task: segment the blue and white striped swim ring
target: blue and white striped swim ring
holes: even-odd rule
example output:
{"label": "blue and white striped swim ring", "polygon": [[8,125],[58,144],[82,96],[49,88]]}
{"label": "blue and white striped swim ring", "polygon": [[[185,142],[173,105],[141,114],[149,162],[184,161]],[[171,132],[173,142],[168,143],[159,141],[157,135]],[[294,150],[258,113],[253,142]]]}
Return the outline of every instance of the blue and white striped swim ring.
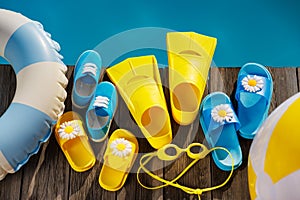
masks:
{"label": "blue and white striped swim ring", "polygon": [[64,101],[67,95],[65,88],[68,82],[65,73],[67,68],[61,60],[62,56],[57,52],[61,49],[58,43],[52,40],[50,34],[44,31],[42,25],[38,22],[33,21],[18,13],[2,9],[0,9],[0,55],[9,61],[13,68],[16,74],[17,83],[15,95],[11,104],[6,111],[0,118],[0,181],[4,178],[7,173],[13,173],[20,169],[28,160],[30,156],[38,152],[41,143],[46,141],[50,137],[52,125],[55,123],[58,117],[64,111]]}

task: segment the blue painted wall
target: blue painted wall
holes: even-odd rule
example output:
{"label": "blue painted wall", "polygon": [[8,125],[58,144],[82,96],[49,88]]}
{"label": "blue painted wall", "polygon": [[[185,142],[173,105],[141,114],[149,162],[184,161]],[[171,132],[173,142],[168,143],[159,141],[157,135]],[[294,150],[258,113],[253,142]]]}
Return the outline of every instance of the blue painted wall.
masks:
{"label": "blue painted wall", "polygon": [[[126,1],[111,1],[89,0],[80,1],[72,0],[50,0],[46,1],[34,0],[2,0],[0,4],[0,8],[8,9],[19,12],[32,19],[42,22],[45,28],[61,45],[66,64],[74,64],[80,53],[87,49],[92,49],[111,36],[130,29],[144,27],[160,27],[180,31],[193,31],[213,36],[218,38],[218,43],[214,58],[216,66],[240,66],[245,63],[251,61],[259,62],[269,66],[300,66],[300,1],[296,0],[197,0],[188,1],[160,0],[144,1],[140,0]],[[156,54],[160,63],[167,64],[167,57],[164,51],[149,48],[131,52],[121,55],[113,55],[121,59],[130,56],[152,53]],[[147,35],[137,35],[136,41],[146,39]],[[160,41],[165,49],[165,38],[156,38]],[[107,50],[106,55],[115,53],[113,51]],[[109,49],[119,48],[117,43]],[[130,45],[123,41],[121,45]],[[108,62],[104,64],[113,64]]]}

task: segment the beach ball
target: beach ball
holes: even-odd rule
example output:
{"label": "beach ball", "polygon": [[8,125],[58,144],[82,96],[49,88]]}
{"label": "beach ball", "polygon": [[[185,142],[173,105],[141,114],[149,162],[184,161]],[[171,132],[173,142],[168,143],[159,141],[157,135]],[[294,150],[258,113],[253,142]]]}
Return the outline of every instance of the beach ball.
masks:
{"label": "beach ball", "polygon": [[251,199],[268,200],[286,199],[291,200],[300,200],[300,92],[287,100],[278,107],[266,120],[258,132],[254,139],[250,149],[248,163],[248,180]]}

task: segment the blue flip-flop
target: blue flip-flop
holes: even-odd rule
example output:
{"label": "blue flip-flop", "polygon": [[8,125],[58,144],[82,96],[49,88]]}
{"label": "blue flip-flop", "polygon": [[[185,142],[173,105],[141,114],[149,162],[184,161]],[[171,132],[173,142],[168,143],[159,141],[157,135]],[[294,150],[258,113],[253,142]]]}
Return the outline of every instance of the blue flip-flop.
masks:
{"label": "blue flip-flop", "polygon": [[109,82],[105,81],[97,84],[96,90],[88,108],[86,114],[86,124],[90,138],[96,142],[100,142],[104,140],[108,134],[114,114],[116,110],[117,106],[117,92],[115,86]]}
{"label": "blue flip-flop", "polygon": [[241,125],[239,132],[242,137],[249,139],[253,139],[257,132],[260,127],[268,115],[268,113],[272,96],[273,87],[273,83],[271,75],[267,69],[262,65],[255,63],[246,63],[240,70],[238,76],[236,93],[235,94],[235,98],[237,101],[237,115],[240,121]]}
{"label": "blue flip-flop", "polygon": [[74,69],[74,81],[72,93],[72,102],[75,107],[79,108],[83,108],[88,106],[92,98],[100,78],[100,76],[102,65],[102,61],[100,55],[95,51],[91,50],[87,50],[80,55]]}
{"label": "blue flip-flop", "polygon": [[[230,100],[228,96],[221,92],[215,92],[206,96],[203,100],[200,107],[200,123],[202,127],[206,140],[211,147],[215,147],[218,146],[226,148],[231,154],[234,160],[234,169],[240,166],[242,162],[242,153],[237,134],[237,131],[239,127],[239,121],[235,113]],[[216,150],[212,152],[212,156],[215,163],[219,168],[225,171],[230,171],[232,167],[232,160],[229,154],[223,151]]]}

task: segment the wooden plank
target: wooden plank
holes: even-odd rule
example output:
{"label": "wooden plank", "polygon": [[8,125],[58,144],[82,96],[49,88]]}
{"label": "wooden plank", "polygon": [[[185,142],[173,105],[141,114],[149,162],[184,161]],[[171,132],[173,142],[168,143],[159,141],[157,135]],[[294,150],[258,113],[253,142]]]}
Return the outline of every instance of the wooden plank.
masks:
{"label": "wooden plank", "polygon": [[99,162],[97,162],[97,164],[91,169],[85,172],[76,172],[73,170],[71,170],[70,175],[69,195],[69,199],[75,200],[80,199],[88,199],[88,196],[93,195],[94,195],[94,198],[99,198],[101,197],[101,193],[99,193],[99,190],[91,190],[92,187],[94,189],[94,183],[97,179],[99,174]]}
{"label": "wooden plank", "polygon": [[[171,112],[170,105],[169,90],[167,90],[166,95],[167,103],[169,107],[169,113],[170,115],[173,134],[173,141],[172,143],[177,145],[182,148],[186,148],[190,144],[194,142],[198,142],[203,143],[204,139],[204,135],[200,127],[199,122],[198,116],[191,125],[185,126],[180,126],[173,120]],[[194,189],[199,188],[205,188],[211,186],[210,162],[210,158],[208,157],[201,160],[197,163],[180,179],[177,182],[182,185],[187,186]],[[164,177],[166,180],[170,180],[174,178],[185,169],[188,164],[192,161],[185,153],[175,161],[171,163],[169,162],[165,162]],[[163,198],[168,199],[198,199],[197,195],[192,195],[185,193],[180,189],[168,186],[164,188],[164,194]],[[201,199],[211,199],[211,195],[209,192],[201,195]],[[168,74],[167,72],[164,79],[168,80]],[[205,90],[203,97],[207,94],[207,90]]]}
{"label": "wooden plank", "polygon": [[[8,65],[0,65],[0,117],[4,113],[10,104],[13,98],[15,92],[16,86],[16,77],[14,73],[12,68]],[[0,182],[0,199],[10,199],[15,200],[20,199],[20,193],[22,181],[22,177],[23,169],[22,169],[17,172],[13,174],[8,174],[5,178],[5,179]]]}
{"label": "wooden plank", "polygon": [[298,92],[298,85],[297,68],[270,68],[271,76],[272,74],[274,84],[273,87],[273,91],[274,93],[271,106],[271,111],[280,105],[284,101]]}
{"label": "wooden plank", "polygon": [[297,68],[297,75],[298,87],[298,91],[300,91],[300,68]]}
{"label": "wooden plank", "polygon": [[0,65],[0,97],[1,101],[0,106],[0,115],[2,115],[6,110],[10,104],[14,96],[16,88],[16,77],[14,72],[12,68],[8,65]]}
{"label": "wooden plank", "polygon": [[[247,167],[248,157],[248,153],[252,140],[247,140],[239,137],[240,144],[242,151],[243,155],[243,159],[242,164],[239,168],[235,170],[230,182],[225,186],[217,190],[212,191],[213,199],[241,199],[245,200],[250,198],[248,190]],[[233,103],[235,102],[234,97],[236,85],[237,76],[240,68],[220,68],[222,69],[216,68],[212,68],[210,77],[209,86],[209,91],[210,93],[218,91],[221,91],[228,95]],[[224,172],[217,168],[213,161],[211,166],[212,174],[212,185],[218,185],[222,183],[228,176],[230,172]]]}
{"label": "wooden plank", "polygon": [[[12,175],[8,175],[4,180],[0,182],[0,199],[104,199],[197,199],[197,195],[189,195],[176,188],[168,187],[158,190],[153,191],[144,189],[137,183],[135,171],[137,170],[139,158],[138,156],[132,172],[129,175],[124,187],[118,192],[109,192],[104,190],[99,186],[98,179],[102,164],[102,157],[107,142],[92,144],[99,159],[95,166],[89,171],[82,173],[75,172],[71,169],[57,143],[52,135],[49,142],[43,145],[39,153],[31,158],[27,164],[19,171]],[[200,199],[249,199],[247,175],[247,163],[248,153],[252,140],[247,140],[239,137],[240,142],[243,153],[243,165],[236,170],[230,182],[223,188],[202,194]],[[210,157],[202,160],[193,167],[178,183],[194,188],[204,188],[219,184],[228,176],[228,172],[224,172],[218,169],[213,162]],[[288,98],[299,91],[300,85],[299,77],[300,73],[299,69],[295,68],[269,68],[274,81],[274,91],[270,108],[270,112]],[[212,68],[208,85],[204,95],[216,91],[222,91],[229,95],[234,103],[235,82],[240,68]],[[140,154],[153,151],[147,140],[143,138],[143,136],[130,114],[124,102],[120,96],[118,109],[109,135],[117,128],[125,128],[137,135],[140,147]],[[184,147],[193,142],[204,142],[204,135],[199,124],[198,117],[193,124],[189,126],[180,126],[172,119],[172,127],[174,136],[174,142],[180,146]],[[7,65],[0,65],[0,114],[4,112],[11,101],[14,95],[16,81],[12,68]],[[186,155],[182,155],[176,162],[172,163],[153,162],[149,167],[156,167],[155,174],[162,176],[166,179],[171,179],[181,172],[191,160]],[[67,74],[69,81],[67,88],[68,94],[65,111],[73,110],[71,100],[71,94],[73,82],[73,67],[69,67]],[[169,101],[168,78],[168,73],[167,69],[160,69],[166,98],[171,119],[172,118]],[[161,184],[142,173],[142,182],[148,185],[154,185]],[[107,76],[104,76],[103,80],[109,80]]]}
{"label": "wooden plank", "polygon": [[69,166],[64,157],[56,142],[54,137],[51,137],[50,141],[42,145],[40,152],[36,155],[32,157],[29,161],[23,168],[24,172],[23,174],[22,191],[21,195],[23,199],[43,199],[47,198],[52,199],[64,199],[68,198],[67,190],[69,182]]}
{"label": "wooden plank", "polygon": [[19,200],[21,196],[21,195],[22,179],[23,170],[22,169],[17,172],[13,174],[8,174],[5,178],[4,180],[0,181],[0,199],[3,200],[9,200],[7,199],[15,200]]}

